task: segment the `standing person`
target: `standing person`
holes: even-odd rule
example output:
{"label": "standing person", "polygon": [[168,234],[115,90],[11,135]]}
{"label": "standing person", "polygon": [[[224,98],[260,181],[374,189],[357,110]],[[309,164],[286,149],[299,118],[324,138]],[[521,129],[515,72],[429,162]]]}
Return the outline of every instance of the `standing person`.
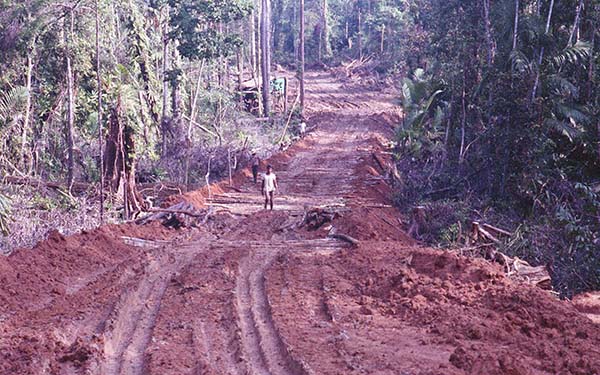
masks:
{"label": "standing person", "polygon": [[252,171],[254,183],[256,184],[258,180],[258,174],[260,162],[260,158],[256,155],[256,152],[254,152],[253,151],[251,160],[252,166]]}
{"label": "standing person", "polygon": [[300,137],[303,138],[304,138],[306,131],[306,124],[304,120],[302,120],[299,127],[300,133]]}
{"label": "standing person", "polygon": [[278,185],[275,173],[273,173],[273,169],[271,165],[267,165],[267,170],[264,176],[262,184],[262,193],[265,197],[265,204],[264,206],[265,210],[270,202],[270,209],[273,210],[273,199],[275,191],[278,189]]}

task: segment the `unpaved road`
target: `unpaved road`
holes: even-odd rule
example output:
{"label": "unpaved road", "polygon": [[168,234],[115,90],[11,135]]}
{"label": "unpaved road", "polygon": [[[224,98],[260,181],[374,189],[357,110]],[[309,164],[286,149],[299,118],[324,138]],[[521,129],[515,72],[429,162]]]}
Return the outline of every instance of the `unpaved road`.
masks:
{"label": "unpaved road", "polygon": [[[175,233],[154,225],[109,227],[67,238],[56,233],[34,250],[23,250],[0,262],[0,374],[7,374],[226,374],[277,375],[318,374],[600,374],[600,328],[566,302],[559,302],[545,292],[506,279],[498,268],[485,262],[419,247],[405,234],[399,213],[389,205],[391,193],[381,162],[390,157],[384,151],[398,113],[390,95],[345,84],[327,73],[311,73],[308,80],[309,124],[317,127],[307,138],[271,160],[281,185],[274,211],[262,210],[259,189],[251,182],[248,170],[236,176],[235,190],[216,189],[206,202],[215,211],[206,224],[197,230]],[[300,225],[307,207],[318,207],[338,212],[338,218],[314,231]],[[358,247],[328,236],[332,231],[359,239]],[[134,246],[124,243],[123,236],[147,239]]]}

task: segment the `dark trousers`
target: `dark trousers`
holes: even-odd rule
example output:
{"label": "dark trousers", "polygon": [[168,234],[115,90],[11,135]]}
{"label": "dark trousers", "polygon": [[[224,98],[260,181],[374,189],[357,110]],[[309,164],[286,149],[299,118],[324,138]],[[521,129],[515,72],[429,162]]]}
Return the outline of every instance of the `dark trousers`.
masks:
{"label": "dark trousers", "polygon": [[252,171],[254,183],[257,183],[258,174],[259,166],[257,165],[253,165],[252,167]]}

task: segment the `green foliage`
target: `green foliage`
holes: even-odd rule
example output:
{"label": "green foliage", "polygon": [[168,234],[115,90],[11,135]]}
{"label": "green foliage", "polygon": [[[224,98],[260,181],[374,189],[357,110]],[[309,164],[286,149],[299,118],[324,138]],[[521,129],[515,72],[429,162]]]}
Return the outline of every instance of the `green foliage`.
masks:
{"label": "green foliage", "polygon": [[221,56],[229,56],[242,44],[241,36],[234,34],[225,34],[219,30],[219,23],[221,28],[226,24],[239,20],[247,16],[252,8],[251,3],[245,0],[214,0],[206,1],[184,0],[168,0],[171,9],[170,14],[171,38],[179,41],[178,49],[182,56],[194,59],[209,59]]}
{"label": "green foliage", "polygon": [[429,149],[439,151],[442,146],[440,143],[442,130],[441,127],[448,104],[439,98],[443,92],[443,85],[438,83],[434,83],[431,76],[426,74],[423,69],[417,69],[411,78],[405,78],[402,87],[402,95],[401,104],[403,109],[404,117],[403,121],[397,132],[397,138],[399,143],[411,150],[413,154],[418,154],[425,144]]}
{"label": "green foliage", "polygon": [[27,93],[26,88],[21,86],[13,87],[9,86],[7,90],[0,92],[0,127],[3,128],[12,126],[22,119],[23,114],[25,110]]}
{"label": "green foliage", "polygon": [[[403,106],[405,121],[397,128],[399,169],[403,171],[405,184],[398,191],[398,201],[406,207],[425,202],[461,202],[474,210],[468,215],[519,228],[505,249],[508,254],[522,257],[533,263],[550,265],[555,287],[564,294],[600,287],[600,232],[600,209],[598,202],[600,159],[598,117],[600,113],[598,36],[592,34],[600,19],[597,8],[584,7],[581,24],[573,44],[568,41],[578,2],[556,2],[548,33],[545,29],[550,2],[541,1],[538,14],[535,2],[521,1],[515,49],[513,42],[515,13],[513,1],[490,1],[489,30],[486,26],[482,1],[424,0],[418,2],[422,11],[410,9],[413,19],[425,34],[426,45],[417,49],[414,59],[428,70],[413,68],[414,76],[403,81]],[[446,227],[430,238],[433,243],[452,243],[456,237],[457,221],[449,220]],[[494,215],[474,214],[492,207]]]}

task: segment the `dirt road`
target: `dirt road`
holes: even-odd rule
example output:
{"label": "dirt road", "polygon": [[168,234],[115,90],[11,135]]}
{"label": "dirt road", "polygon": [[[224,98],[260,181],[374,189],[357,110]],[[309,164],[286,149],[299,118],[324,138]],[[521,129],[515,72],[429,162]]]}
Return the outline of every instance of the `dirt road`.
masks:
{"label": "dirt road", "polygon": [[[232,374],[275,375],[318,374],[600,374],[600,328],[568,303],[558,301],[545,292],[506,279],[501,270],[485,262],[420,247],[404,233],[400,215],[390,204],[391,190],[379,161],[389,157],[383,152],[398,114],[392,96],[342,83],[326,73],[311,73],[308,80],[309,124],[317,127],[308,137],[270,160],[281,183],[273,212],[261,209],[262,198],[247,171],[237,176],[235,189],[215,188],[208,200],[204,192],[201,200],[214,210],[207,223],[195,231],[173,232],[155,225],[109,227],[67,238],[56,233],[34,250],[23,250],[0,262],[0,374]],[[300,224],[308,207],[318,207],[338,213],[334,221],[312,231]],[[333,232],[360,240],[358,247],[332,237]],[[131,242],[130,237],[148,240]]]}

